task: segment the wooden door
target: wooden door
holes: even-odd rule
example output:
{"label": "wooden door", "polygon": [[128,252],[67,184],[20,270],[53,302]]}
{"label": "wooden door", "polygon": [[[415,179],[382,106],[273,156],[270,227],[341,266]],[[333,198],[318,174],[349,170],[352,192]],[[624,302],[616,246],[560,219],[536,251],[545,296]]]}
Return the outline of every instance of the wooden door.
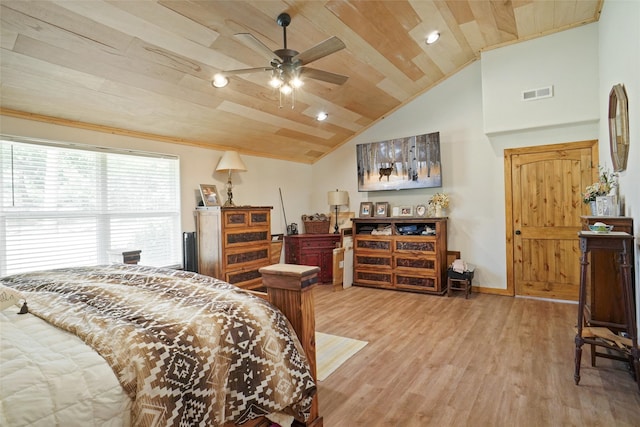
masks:
{"label": "wooden door", "polygon": [[577,301],[578,297],[580,265],[577,233],[581,228],[581,215],[588,215],[588,206],[583,203],[581,195],[587,185],[591,184],[597,176],[598,155],[597,150],[597,141],[579,142],[505,150],[506,199],[507,215],[507,265],[508,289],[515,295]]}

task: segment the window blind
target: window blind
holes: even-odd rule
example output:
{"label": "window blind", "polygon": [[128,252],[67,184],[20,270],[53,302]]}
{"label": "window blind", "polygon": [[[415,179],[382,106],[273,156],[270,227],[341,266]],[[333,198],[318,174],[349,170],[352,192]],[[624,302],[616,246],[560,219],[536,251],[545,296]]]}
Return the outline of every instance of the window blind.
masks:
{"label": "window blind", "polygon": [[122,260],[121,251],[141,250],[141,264],[155,266],[181,265],[180,211],[179,194],[179,162],[178,157],[43,141],[28,140],[12,137],[1,137],[0,144],[0,276],[49,268],[103,264]]}

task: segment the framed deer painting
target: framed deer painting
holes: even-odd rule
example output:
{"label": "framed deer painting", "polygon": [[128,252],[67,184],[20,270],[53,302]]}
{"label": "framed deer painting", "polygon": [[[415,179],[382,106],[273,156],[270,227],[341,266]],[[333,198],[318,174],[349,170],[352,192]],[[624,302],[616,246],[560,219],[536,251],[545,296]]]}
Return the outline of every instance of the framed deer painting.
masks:
{"label": "framed deer painting", "polygon": [[357,160],[358,191],[370,191],[393,190],[438,187],[442,187],[442,178],[439,131],[432,133],[356,145]]}

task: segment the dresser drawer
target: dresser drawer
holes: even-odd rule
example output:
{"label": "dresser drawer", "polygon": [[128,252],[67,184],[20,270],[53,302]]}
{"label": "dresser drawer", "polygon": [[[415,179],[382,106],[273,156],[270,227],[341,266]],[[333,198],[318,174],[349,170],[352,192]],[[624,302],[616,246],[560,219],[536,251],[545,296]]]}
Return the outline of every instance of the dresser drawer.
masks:
{"label": "dresser drawer", "polygon": [[225,251],[223,262],[223,268],[226,270],[235,270],[256,264],[267,265],[270,263],[270,244],[265,244],[263,245],[254,245],[250,247],[233,248]]}
{"label": "dresser drawer", "polygon": [[224,280],[229,283],[242,288],[249,289],[253,289],[261,286],[262,282],[262,278],[259,269],[265,265],[260,265],[251,268],[238,270],[228,271],[225,272]]}
{"label": "dresser drawer", "polygon": [[396,253],[393,257],[393,267],[398,269],[409,270],[413,270],[419,273],[431,273],[435,275],[437,268],[437,261],[435,256],[417,256],[409,254],[404,254]]}
{"label": "dresser drawer", "polygon": [[308,249],[312,249],[316,248],[321,249],[332,249],[336,247],[340,240],[340,235],[331,236],[320,238],[308,238],[302,239],[301,244],[302,248]]}
{"label": "dresser drawer", "polygon": [[354,257],[354,268],[370,268],[390,269],[392,266],[392,255],[384,255],[378,254],[374,252],[366,252],[362,251],[357,253]]}
{"label": "dresser drawer", "polygon": [[354,245],[354,249],[359,250],[368,251],[391,254],[393,246],[392,245],[392,240],[388,238],[362,237],[359,236],[355,238]]}
{"label": "dresser drawer", "polygon": [[266,229],[245,229],[243,230],[228,230],[224,232],[224,246],[227,248],[231,248],[237,246],[244,246],[259,243],[270,243],[270,232]]}
{"label": "dresser drawer", "polygon": [[391,284],[392,280],[392,271],[389,269],[385,271],[379,269],[377,270],[354,268],[354,281],[364,285],[370,285],[382,287],[387,287]]}
{"label": "dresser drawer", "polygon": [[395,287],[402,289],[413,290],[436,291],[438,290],[439,280],[435,275],[427,275],[416,273],[406,273],[398,271],[394,275],[394,280],[393,280]]}
{"label": "dresser drawer", "polygon": [[437,243],[435,238],[431,239],[419,238],[401,237],[403,238],[396,238],[394,245],[394,250],[397,254],[399,252],[418,253],[424,253],[435,254],[437,247]]}

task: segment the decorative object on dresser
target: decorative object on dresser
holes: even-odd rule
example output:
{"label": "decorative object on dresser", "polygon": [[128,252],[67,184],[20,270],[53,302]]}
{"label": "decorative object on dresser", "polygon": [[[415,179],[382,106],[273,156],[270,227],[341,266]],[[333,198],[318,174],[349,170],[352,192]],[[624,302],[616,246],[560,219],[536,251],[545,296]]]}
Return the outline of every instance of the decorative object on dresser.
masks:
{"label": "decorative object on dresser", "polygon": [[220,198],[217,189],[215,185],[205,184],[200,184],[200,193],[202,198],[203,206],[207,207],[216,206],[220,206]]}
{"label": "decorative object on dresser", "polygon": [[445,193],[438,192],[433,195],[430,199],[428,203],[431,211],[431,215],[438,217],[446,216],[445,209],[449,207],[450,201],[449,196]]}
{"label": "decorative object on dresser", "polygon": [[305,234],[285,236],[285,263],[294,264],[316,266],[321,267],[318,276],[320,283],[332,283],[333,279],[333,249],[339,246],[341,239],[341,234],[326,234]]}
{"label": "decorative object on dresser", "polygon": [[260,288],[262,284],[258,268],[271,264],[271,235],[270,212],[273,207],[246,207],[229,207],[201,209],[196,209],[196,219],[198,254],[198,269],[199,273],[215,277],[240,287],[250,289]]}
{"label": "decorative object on dresser", "polygon": [[441,295],[446,292],[447,250],[447,218],[353,218],[353,254],[354,262],[353,285],[398,290],[407,290]]}
{"label": "decorative object on dresser", "polygon": [[334,234],[339,234],[338,217],[338,213],[340,206],[348,205],[349,200],[348,191],[341,191],[337,190],[328,192],[328,204],[335,207],[335,219]]}
{"label": "decorative object on dresser", "polygon": [[424,205],[421,204],[416,206],[415,211],[416,216],[421,217],[425,217],[427,213],[427,209],[425,205]]}
{"label": "decorative object on dresser", "polygon": [[375,203],[375,217],[388,217],[390,213],[389,210],[389,203],[387,202],[379,202]]}
{"label": "decorative object on dresser", "polygon": [[374,213],[374,207],[372,202],[361,202],[360,204],[359,217],[372,217]]}
{"label": "decorative object on dresser", "polygon": [[247,169],[237,151],[225,151],[216,168],[217,172],[224,171],[228,172],[227,191],[227,201],[225,202],[224,207],[232,207],[236,205],[233,203],[232,184],[232,171],[246,171]]}
{"label": "decorative object on dresser", "polygon": [[399,209],[399,216],[405,217],[406,216],[413,216],[413,210],[412,206],[400,206]]}
{"label": "decorative object on dresser", "polygon": [[301,218],[303,222],[306,235],[307,234],[325,234],[329,232],[330,221],[328,215],[321,213],[316,213],[311,215],[302,215]]}
{"label": "decorative object on dresser", "polygon": [[596,182],[586,187],[585,191],[582,195],[583,203],[588,204],[590,208],[591,215],[608,216],[617,216],[619,212],[616,196],[610,194],[618,187],[618,175],[614,172],[609,172],[604,166],[598,166],[598,178]]}

